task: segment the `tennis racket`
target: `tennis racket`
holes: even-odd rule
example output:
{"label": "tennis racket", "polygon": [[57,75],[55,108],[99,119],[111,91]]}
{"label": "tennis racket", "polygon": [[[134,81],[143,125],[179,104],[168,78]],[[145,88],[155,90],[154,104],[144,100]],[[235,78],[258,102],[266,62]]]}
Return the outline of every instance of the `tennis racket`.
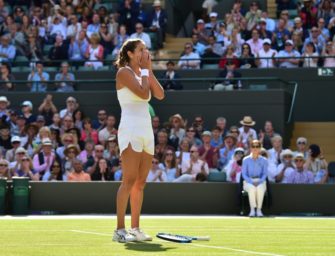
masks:
{"label": "tennis racket", "polygon": [[173,234],[165,233],[159,233],[155,236],[161,239],[173,242],[184,243],[190,243],[194,240],[207,241],[211,240],[209,236],[186,236]]}

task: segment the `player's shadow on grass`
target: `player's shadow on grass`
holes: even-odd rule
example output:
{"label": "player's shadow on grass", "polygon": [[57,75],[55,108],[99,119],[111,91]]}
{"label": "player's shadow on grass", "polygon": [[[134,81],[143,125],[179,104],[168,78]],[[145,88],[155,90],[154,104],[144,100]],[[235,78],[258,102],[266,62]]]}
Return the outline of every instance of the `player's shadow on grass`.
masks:
{"label": "player's shadow on grass", "polygon": [[172,249],[176,249],[176,247],[168,247],[161,245],[163,244],[148,242],[138,242],[134,243],[127,243],[125,244],[125,248],[128,250],[138,251],[149,252],[160,252],[167,251]]}

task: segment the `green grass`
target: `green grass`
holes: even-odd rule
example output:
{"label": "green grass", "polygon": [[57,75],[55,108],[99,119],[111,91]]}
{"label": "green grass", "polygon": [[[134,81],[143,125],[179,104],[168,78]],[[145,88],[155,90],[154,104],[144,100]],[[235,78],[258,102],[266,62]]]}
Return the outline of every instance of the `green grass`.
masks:
{"label": "green grass", "polygon": [[[335,255],[335,219],[308,218],[264,218],[260,219],[252,218],[209,218],[203,217],[193,218],[142,218],[142,227],[153,236],[159,232],[167,232],[187,235],[210,236],[211,241],[195,241],[190,244],[182,244],[167,242],[154,237],[153,242],[121,244],[113,242],[111,238],[116,218],[66,219],[28,219],[22,216],[22,219],[0,219],[0,256],[54,256],[79,256],[88,255],[93,256],[116,255],[173,255],[192,256],[199,255],[203,256],[210,255],[311,255]],[[82,233],[72,231],[76,230]]]}

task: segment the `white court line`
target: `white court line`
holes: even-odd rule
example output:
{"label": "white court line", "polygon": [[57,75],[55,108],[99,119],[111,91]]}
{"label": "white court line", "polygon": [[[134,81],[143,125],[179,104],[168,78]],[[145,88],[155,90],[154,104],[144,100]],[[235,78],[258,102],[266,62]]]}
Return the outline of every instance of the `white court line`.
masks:
{"label": "white court line", "polygon": [[[240,252],[248,254],[258,255],[273,256],[285,256],[285,255],[269,253],[265,252],[260,252],[245,250],[232,248],[228,247],[220,246],[214,246],[198,244],[186,243],[182,244],[196,247],[201,247],[215,249],[219,249],[229,251]],[[86,234],[89,234],[101,236],[106,236],[110,237],[111,235],[111,234],[96,232],[87,231],[77,230],[68,230],[71,232]],[[172,243],[173,242],[163,241],[162,242]]]}

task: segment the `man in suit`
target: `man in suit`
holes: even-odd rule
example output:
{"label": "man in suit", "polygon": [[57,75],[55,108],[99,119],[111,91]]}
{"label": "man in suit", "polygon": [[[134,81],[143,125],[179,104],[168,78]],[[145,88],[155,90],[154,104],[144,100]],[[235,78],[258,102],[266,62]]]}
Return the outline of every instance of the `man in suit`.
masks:
{"label": "man in suit", "polygon": [[154,10],[150,13],[149,18],[149,30],[153,32],[156,32],[158,40],[158,47],[161,48],[163,47],[163,43],[165,40],[165,34],[167,23],[167,15],[166,11],[161,8],[161,4],[159,0],[155,0],[153,4]]}
{"label": "man in suit", "polygon": [[161,78],[167,80],[162,81],[162,85],[165,90],[182,90],[183,88],[182,84],[177,80],[178,81],[174,80],[177,79],[181,78],[179,74],[175,72],[175,63],[172,61],[168,61],[166,64],[167,69],[164,73]]}

